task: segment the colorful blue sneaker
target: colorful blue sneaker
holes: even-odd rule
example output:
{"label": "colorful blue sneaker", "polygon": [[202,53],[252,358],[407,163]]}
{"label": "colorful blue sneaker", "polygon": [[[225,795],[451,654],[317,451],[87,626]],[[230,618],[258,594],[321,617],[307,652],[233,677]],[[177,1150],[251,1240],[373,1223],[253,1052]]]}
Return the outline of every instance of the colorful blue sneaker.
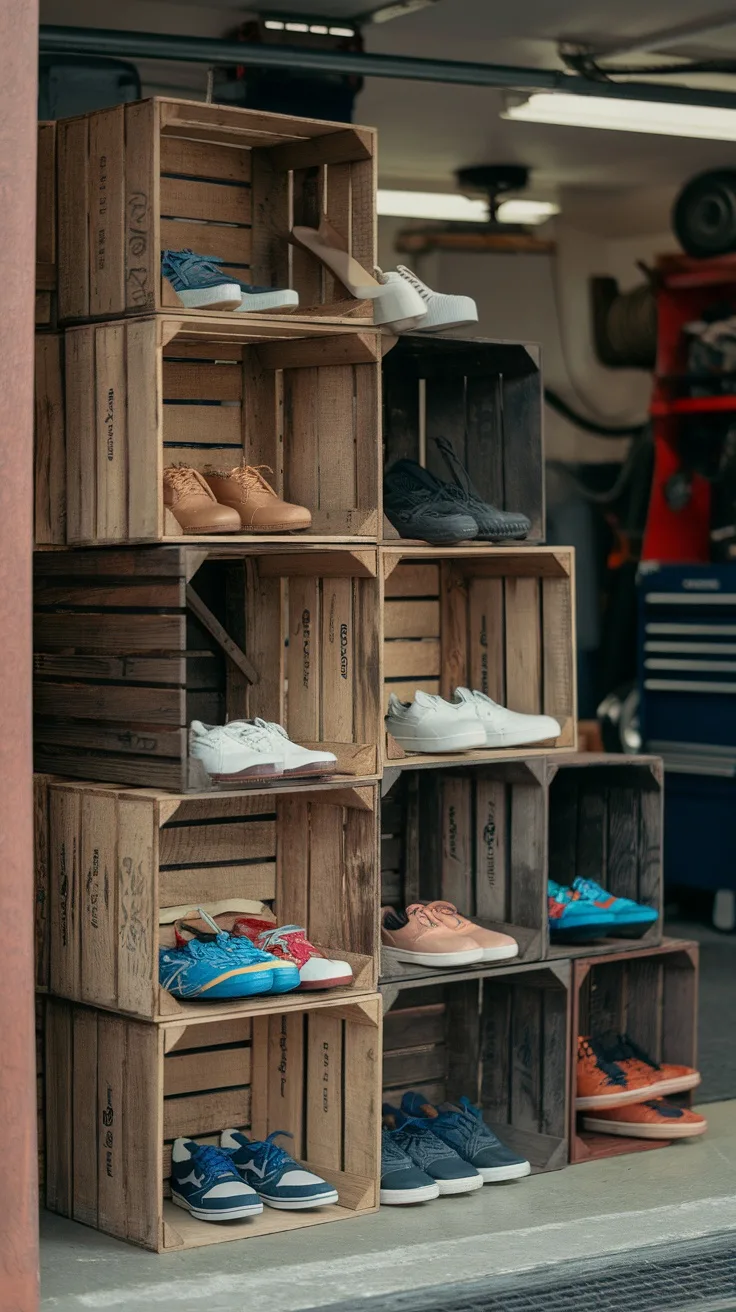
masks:
{"label": "colorful blue sneaker", "polygon": [[426,1119],[407,1115],[399,1108],[383,1104],[384,1128],[392,1131],[392,1140],[411,1160],[419,1169],[437,1183],[440,1195],[451,1195],[471,1192],[483,1186],[482,1176],[451,1147],[446,1144],[432,1132]]}
{"label": "colorful blue sneaker", "polygon": [[221,1133],[221,1147],[229,1152],[241,1178],[255,1189],[265,1203],[274,1208],[286,1210],[298,1210],[338,1203],[338,1194],[334,1187],[320,1177],[307,1170],[274,1141],[278,1136],[293,1137],[285,1131],[274,1131],[262,1142],[249,1140],[242,1132],[230,1129]]}
{"label": "colorful blue sneaker", "polygon": [[239,282],[222,271],[215,262],[197,254],[187,247],[181,250],[166,250],[161,253],[161,273],[170,283],[186,308],[195,308],[235,310],[240,308],[242,296]]}
{"label": "colorful blue sneaker", "polygon": [[240,938],[219,930],[215,922],[199,907],[199,914],[206,927],[200,934],[197,923],[176,922],[177,947],[159,948],[159,980],[161,985],[175,997],[184,998],[232,999],[260,994],[285,992],[298,988],[300,981],[299,969],[295,964],[279,960],[255,947],[247,938]]}
{"label": "colorful blue sneaker", "polygon": [[608,931],[610,935],[616,937],[639,938],[658,920],[658,912],[653,908],[638,903],[632,899],[615,896],[606,891],[596,881],[578,876],[573,882],[572,888],[584,903],[594,902],[599,908],[603,908],[614,917],[614,927]]}
{"label": "colorful blue sneaker", "polygon": [[401,1109],[406,1115],[424,1119],[434,1135],[454,1150],[477,1170],[485,1183],[505,1182],[528,1176],[531,1170],[530,1163],[503,1144],[484,1122],[481,1109],[472,1104],[467,1097],[461,1097],[458,1104],[446,1103],[436,1106],[427,1102],[421,1094],[410,1091],[403,1095]]}
{"label": "colorful blue sneaker", "polygon": [[401,1205],[419,1203],[433,1200],[439,1196],[440,1191],[438,1183],[430,1176],[415,1166],[408,1154],[400,1147],[395,1138],[397,1132],[383,1128],[382,1135],[380,1196],[380,1205]]}
{"label": "colorful blue sneaker", "polygon": [[548,919],[550,942],[568,942],[587,941],[606,936],[612,931],[616,923],[615,919],[610,911],[597,906],[593,901],[584,901],[576,891],[548,880]]}
{"label": "colorful blue sneaker", "polygon": [[197,1219],[208,1221],[227,1221],[251,1217],[262,1213],[263,1206],[255,1190],[243,1182],[234,1166],[231,1155],[212,1145],[202,1145],[184,1138],[177,1138],[172,1145],[171,1176],[172,1202],[190,1212]]}

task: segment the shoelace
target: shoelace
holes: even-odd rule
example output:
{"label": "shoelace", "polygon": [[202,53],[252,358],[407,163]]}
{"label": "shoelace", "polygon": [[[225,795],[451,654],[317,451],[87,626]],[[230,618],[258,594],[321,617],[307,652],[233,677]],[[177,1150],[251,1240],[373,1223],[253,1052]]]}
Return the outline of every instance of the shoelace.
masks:
{"label": "shoelace", "polygon": [[396,1135],[397,1131],[383,1127],[382,1132],[382,1161],[383,1165],[395,1164],[410,1165],[411,1163],[404,1151],[395,1140],[394,1136]]}
{"label": "shoelace", "polygon": [[[400,505],[396,506],[396,511],[407,510],[411,511],[419,509],[437,513],[443,513],[441,503],[456,499],[452,496],[453,489],[443,485],[432,492],[428,489],[408,488],[404,490],[400,485],[388,493],[389,502],[396,493],[400,498]],[[455,507],[449,507],[445,504],[445,513]],[[447,491],[451,492],[450,496],[446,495]]]}
{"label": "shoelace", "polygon": [[291,949],[287,937],[294,934],[301,936],[305,946],[312,947],[306,939],[306,928],[295,925],[288,925],[261,932],[258,937],[263,950],[272,951],[274,947],[279,947],[288,955]]}
{"label": "shoelace", "polygon": [[196,1149],[192,1150],[191,1159],[194,1165],[211,1177],[219,1178],[238,1174],[232,1159],[232,1151],[215,1145],[198,1145]]}
{"label": "shoelace", "polygon": [[407,266],[401,265],[397,265],[397,271],[405,281],[406,281],[420,294],[424,300],[428,300],[433,293],[431,289],[415,274]]}
{"label": "shoelace", "polygon": [[204,273],[218,278],[222,278],[222,271],[218,266],[221,262],[213,258],[200,255],[187,248],[180,251],[167,251],[162,254],[162,271],[166,277],[171,272],[185,278],[195,266],[198,274]]}
{"label": "shoelace", "polygon": [[270,466],[264,464],[256,466],[239,466],[229,471],[229,475],[244,491],[249,492],[258,488],[264,489],[276,496],[274,489],[262,475],[261,470],[266,470],[270,473],[274,473]]}
{"label": "shoelace", "polygon": [[594,1061],[596,1066],[606,1077],[606,1083],[610,1085],[625,1086],[627,1081],[625,1072],[616,1065],[605,1058],[596,1044],[589,1040],[581,1039],[578,1046],[578,1057],[582,1055]]}
{"label": "shoelace", "polygon": [[578,878],[576,891],[586,897],[593,898],[604,897],[608,896],[607,892],[598,884],[594,881],[589,879],[582,879]]}
{"label": "shoelace", "polygon": [[224,726],[223,731],[227,736],[234,738],[257,750],[262,748],[266,749],[271,747],[273,735],[265,726],[266,722],[257,723],[256,721],[232,721]]}
{"label": "shoelace", "polygon": [[277,1130],[270,1133],[264,1141],[258,1146],[264,1149],[264,1167],[276,1168],[287,1165],[295,1165],[294,1158],[284,1149],[273,1141],[278,1137],[286,1137],[293,1140],[293,1135],[286,1131]]}
{"label": "shoelace", "polygon": [[656,1062],[626,1034],[618,1034],[610,1036],[603,1036],[598,1041],[607,1060],[615,1063],[626,1060],[635,1060],[654,1070],[661,1070],[660,1064]]}
{"label": "shoelace", "polygon": [[411,917],[426,928],[441,928],[441,926],[424,907],[418,904],[413,904],[406,909],[406,913],[407,917]]}
{"label": "shoelace", "polygon": [[164,477],[171,485],[174,491],[181,495],[188,493],[205,494],[210,500],[215,501],[215,497],[202,475],[195,468],[181,465],[179,466],[168,466],[164,471]]}

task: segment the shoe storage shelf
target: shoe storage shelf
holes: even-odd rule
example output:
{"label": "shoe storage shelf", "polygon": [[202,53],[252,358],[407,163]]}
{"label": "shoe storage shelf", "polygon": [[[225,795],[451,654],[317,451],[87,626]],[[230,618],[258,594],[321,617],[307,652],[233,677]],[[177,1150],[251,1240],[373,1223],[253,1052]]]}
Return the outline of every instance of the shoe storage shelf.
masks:
{"label": "shoe storage shelf", "polygon": [[[516,712],[553,715],[562,728],[557,742],[522,751],[525,757],[576,747],[576,692],[574,614],[574,552],[571,548],[473,547],[430,548],[399,544],[381,548],[384,586],[384,707],[393,691],[402,701],[410,701],[418,690],[451,698],[455,688],[463,685],[482,692]],[[508,758],[508,749],[485,749],[459,754],[407,754],[388,733],[384,745],[384,765],[435,766],[459,759],[467,763]]]}
{"label": "shoe storage shelf", "polygon": [[284,725],[294,742],[333,744],[339,774],[375,776],[381,728],[379,591],[375,548],[323,550],[313,545],[256,547],[223,544],[35,553],[35,715],[36,769],[61,775],[186,792],[203,790],[212,784],[200,763],[188,760],[187,726],[194,719],[220,725],[227,719],[258,716]]}
{"label": "shoe storage shelf", "polygon": [[[164,506],[163,468],[174,464],[228,471],[242,463],[268,466],[267,475],[278,494],[311,510],[312,529],[291,539],[302,542],[326,537],[377,541],[380,509],[380,337],[378,332],[292,319],[211,312],[185,318],[179,313],[74,328],[63,334],[64,378],[61,374],[62,351],[58,338],[40,340],[37,351],[36,542],[97,545],[129,542],[254,540],[254,533],[192,536]],[[58,501],[65,505],[66,537],[59,525]],[[285,540],[266,531],[259,536],[271,541]],[[65,392],[65,426],[58,418]]]}
{"label": "shoe storage shelf", "polygon": [[[159,985],[158,946],[174,946],[173,922],[160,924],[162,909],[247,898],[270,904],[279,924],[303,925],[310,939],[353,967],[353,984],[329,995],[340,1000],[376,991],[378,944],[377,785],[354,787],[314,783],[237,794],[193,797],[82,784],[49,782],[37,776],[37,815],[44,824],[43,803],[48,807],[44,859],[36,859],[36,935],[52,994],[157,1021],[172,1018],[188,1019],[269,1008],[269,995],[223,1002],[177,999]],[[298,991],[282,998],[283,1011],[300,1010],[313,995]]]}
{"label": "shoe storage shelf", "polygon": [[[453,480],[434,439],[449,439],[459,460],[465,465],[480,498],[502,510],[522,512],[533,524],[526,542],[544,542],[545,524],[542,413],[542,376],[538,346],[435,334],[431,336],[419,334],[402,335],[384,357],[383,374],[385,467],[404,457],[418,462],[443,481]],[[384,520],[384,537],[396,540],[396,530]]]}
{"label": "shoe storage shelf", "polygon": [[570,1034],[570,962],[560,962],[541,966],[505,966],[484,980],[455,973],[444,983],[423,987],[393,983],[382,990],[384,1006],[383,1100],[397,1106],[404,1092],[414,1088],[434,1104],[465,1095],[482,1108],[485,1120],[509,1147],[527,1157],[536,1172],[563,1168],[568,1162],[569,1064],[565,1056]]}
{"label": "shoe storage shelf", "polygon": [[[404,907],[418,901],[448,900],[478,924],[513,936],[519,944],[519,962],[635,951],[662,941],[662,769],[658,759],[567,754],[522,760],[509,751],[504,762],[441,769],[388,771],[384,776],[381,827],[382,904]],[[605,937],[591,943],[549,943],[547,885],[548,877],[568,887],[578,875],[598,882],[614,896],[631,898],[659,911],[658,921],[640,938]],[[447,971],[383,958],[382,983],[446,978]],[[477,975],[495,974],[509,963],[484,963],[470,971]]]}
{"label": "shoe storage shelf", "polygon": [[35,322],[37,329],[55,327],[57,314],[56,213],[56,122],[42,122],[38,124],[37,153],[36,230],[35,311]]}
{"label": "shoe storage shelf", "polygon": [[[582,1119],[575,1111],[575,1090],[578,1036],[599,1035],[611,1032],[626,1034],[655,1061],[697,1067],[697,1028],[699,951],[697,943],[665,938],[659,946],[606,958],[579,958],[572,963],[571,1078],[570,1162],[574,1164],[668,1145],[670,1141],[635,1138],[592,1132],[583,1128]],[[680,1094],[673,1100],[682,1105],[689,1105],[692,1094]]]}
{"label": "shoe storage shelf", "polygon": [[355,258],[372,273],[375,262],[376,222],[375,132],[368,128],[159,97],[60,121],[57,126],[59,282],[59,314],[62,321],[111,317],[183,306],[160,270],[161,250],[186,248],[224,261],[224,272],[247,284],[296,289],[301,299],[296,315],[327,313],[337,317],[353,312],[370,321],[370,301],[354,301],[310,252],[290,247],[287,239],[294,223],[317,228],[321,216],[327,217]]}
{"label": "shoe storage shelf", "polygon": [[[55,999],[47,1000],[46,1035],[47,1073],[47,1205],[51,1210],[148,1249],[163,1252],[274,1233],[371,1213],[378,1205],[381,1069],[381,999],[372,995],[348,1004],[322,999],[308,1011],[282,1012],[280,1001],[258,1016],[153,1025]],[[293,1133],[292,1154],[338,1189],[340,1204],[307,1211],[281,1211],[265,1206],[262,1216],[221,1226],[200,1221],[171,1202],[169,1183],[172,1140],[181,1136],[215,1144],[225,1128],[239,1128],[259,1140],[277,1129]]]}

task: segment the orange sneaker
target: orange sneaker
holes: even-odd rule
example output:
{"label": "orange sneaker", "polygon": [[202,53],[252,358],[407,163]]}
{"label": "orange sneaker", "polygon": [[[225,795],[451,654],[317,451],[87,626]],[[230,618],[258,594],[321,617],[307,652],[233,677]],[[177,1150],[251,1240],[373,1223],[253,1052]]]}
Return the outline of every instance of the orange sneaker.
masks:
{"label": "orange sneaker", "polygon": [[651,1079],[645,1079],[637,1073],[627,1073],[617,1063],[608,1062],[595,1039],[579,1037],[578,1042],[576,1110],[613,1108],[642,1101],[659,1093],[658,1081]]}
{"label": "orange sneaker", "polygon": [[518,956],[519,946],[515,939],[507,935],[486,929],[472,922],[460,914],[454,904],[442,901],[435,901],[426,904],[426,911],[445,928],[452,931],[459,937],[471,940],[483,949],[482,961],[497,961],[510,959]]}
{"label": "orange sneaker", "polygon": [[612,1034],[597,1037],[598,1042],[605,1058],[619,1066],[628,1074],[638,1075],[642,1078],[657,1080],[657,1091],[661,1096],[695,1089],[701,1082],[700,1071],[686,1065],[656,1062],[626,1034]]}
{"label": "orange sneaker", "polygon": [[706,1118],[695,1112],[669,1104],[664,1100],[658,1098],[630,1106],[598,1111],[593,1115],[587,1115],[582,1118],[583,1127],[587,1130],[609,1134],[650,1139],[668,1140],[693,1137],[703,1134],[707,1128]]}

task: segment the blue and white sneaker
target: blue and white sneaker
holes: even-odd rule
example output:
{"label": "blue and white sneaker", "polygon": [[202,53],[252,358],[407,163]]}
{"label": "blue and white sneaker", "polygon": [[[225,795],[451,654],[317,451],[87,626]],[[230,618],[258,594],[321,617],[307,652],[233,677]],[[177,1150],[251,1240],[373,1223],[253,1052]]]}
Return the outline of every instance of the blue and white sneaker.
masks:
{"label": "blue and white sneaker", "polygon": [[[241,292],[241,302],[237,309],[242,312],[263,312],[275,309],[289,307],[295,307],[299,305],[299,295],[294,289],[284,288],[274,288],[248,284],[235,279],[239,285]],[[218,257],[200,257],[215,266],[219,266],[222,262]]]}
{"label": "blue and white sneaker", "polygon": [[338,1194],[334,1187],[302,1166],[274,1141],[277,1136],[293,1137],[285,1131],[274,1131],[262,1142],[250,1140],[238,1130],[224,1130],[221,1135],[221,1147],[232,1154],[232,1159],[242,1178],[255,1189],[265,1203],[274,1208],[286,1210],[298,1210],[338,1203]]}
{"label": "blue and white sneaker", "polygon": [[438,1106],[431,1105],[418,1092],[406,1092],[400,1107],[406,1115],[425,1119],[430,1131],[477,1169],[485,1183],[498,1183],[517,1179],[530,1175],[531,1163],[503,1144],[484,1122],[481,1109],[472,1104],[467,1097],[461,1097],[458,1104],[445,1103]]}
{"label": "blue and white sneaker", "polygon": [[396,1131],[383,1128],[382,1137],[380,1200],[381,1205],[403,1205],[430,1201],[438,1197],[440,1192],[438,1183],[423,1171],[416,1167],[408,1155],[395,1140]]}
{"label": "blue and white sneaker", "polygon": [[256,1192],[243,1181],[234,1167],[231,1155],[212,1145],[202,1145],[184,1138],[176,1138],[172,1148],[171,1177],[172,1202],[190,1212],[197,1219],[208,1221],[225,1221],[248,1218],[262,1213],[263,1206]]}
{"label": "blue and white sneaker", "polygon": [[657,910],[628,898],[614,896],[602,888],[596,881],[577,876],[571,886],[585,904],[593,903],[613,917],[614,923],[608,934],[613,937],[639,938],[659,919]]}
{"label": "blue and white sneaker", "polygon": [[239,282],[223,272],[215,262],[197,254],[187,247],[181,250],[164,250],[161,255],[161,273],[170,283],[184,305],[189,308],[236,310],[240,308],[242,296]]}
{"label": "blue and white sneaker", "polygon": [[383,1104],[384,1128],[391,1130],[393,1142],[404,1151],[418,1168],[437,1183],[440,1195],[452,1195],[470,1192],[483,1187],[483,1178],[477,1170],[460,1156],[457,1152],[432,1133],[425,1118],[408,1117],[403,1111],[388,1104]]}
{"label": "blue and white sneaker", "polygon": [[261,994],[287,992],[298,988],[300,983],[299,969],[293,962],[279,960],[274,956],[255,947],[249,939],[234,936],[219,929],[218,925],[203,909],[198,908],[203,927],[199,930],[199,922],[176,922],[177,947],[159,948],[159,984],[177,998],[233,999]]}

